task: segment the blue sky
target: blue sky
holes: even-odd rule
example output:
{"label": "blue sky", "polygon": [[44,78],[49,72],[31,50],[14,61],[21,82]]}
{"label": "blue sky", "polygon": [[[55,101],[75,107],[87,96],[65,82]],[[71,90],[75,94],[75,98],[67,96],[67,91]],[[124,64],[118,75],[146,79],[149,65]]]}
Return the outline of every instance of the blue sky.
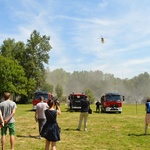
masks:
{"label": "blue sky", "polygon": [[[0,0],[0,4],[1,8],[0,13],[0,44],[7,38],[13,38],[17,41],[22,41],[26,42],[33,30],[37,30],[42,35],[50,36],[50,43],[52,47],[50,54],[49,67],[51,71],[58,68],[63,68],[66,72],[80,71],[84,70],[88,71],[93,70],[99,70],[105,73],[114,74],[115,77],[124,78],[131,78],[145,72],[150,73],[150,0],[71,0],[4,0]],[[100,41],[102,35],[106,42],[103,45]]]}

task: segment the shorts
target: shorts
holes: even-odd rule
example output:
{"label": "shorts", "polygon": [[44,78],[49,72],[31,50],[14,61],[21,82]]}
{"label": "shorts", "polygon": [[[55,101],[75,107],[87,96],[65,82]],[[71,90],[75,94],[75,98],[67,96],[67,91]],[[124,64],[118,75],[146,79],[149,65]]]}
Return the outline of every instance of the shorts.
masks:
{"label": "shorts", "polygon": [[3,125],[5,126],[1,128],[1,134],[2,136],[7,134],[7,127],[9,130],[9,135],[12,136],[10,135],[15,135],[15,127],[14,123],[9,123],[5,125]]}

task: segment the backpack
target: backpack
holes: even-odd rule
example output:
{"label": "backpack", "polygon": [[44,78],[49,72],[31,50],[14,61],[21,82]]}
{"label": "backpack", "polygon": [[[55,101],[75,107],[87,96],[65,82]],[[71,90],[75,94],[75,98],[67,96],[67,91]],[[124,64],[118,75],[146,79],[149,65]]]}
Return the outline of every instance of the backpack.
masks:
{"label": "backpack", "polygon": [[147,102],[147,113],[150,113],[150,102]]}

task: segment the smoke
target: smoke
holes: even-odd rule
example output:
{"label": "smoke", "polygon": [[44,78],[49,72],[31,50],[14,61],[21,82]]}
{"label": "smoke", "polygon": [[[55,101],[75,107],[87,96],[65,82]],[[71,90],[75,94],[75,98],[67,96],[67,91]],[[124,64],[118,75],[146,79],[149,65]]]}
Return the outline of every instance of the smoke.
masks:
{"label": "smoke", "polygon": [[47,74],[47,82],[51,84],[55,87],[59,84],[63,87],[63,95],[67,96],[71,93],[74,92],[85,93],[85,89],[90,89],[94,95],[95,96],[95,100],[100,100],[100,98],[104,93],[111,92],[117,92],[124,96],[125,96],[125,102],[128,103],[133,103],[137,102],[139,103],[143,103],[148,96],[149,98],[150,81],[150,77],[148,73],[141,74],[131,79],[125,79],[115,78],[114,75],[110,74],[104,74],[103,72],[99,71],[79,71],[81,72],[76,71],[72,73],[65,72],[63,69],[58,69],[51,72],[49,71]]}

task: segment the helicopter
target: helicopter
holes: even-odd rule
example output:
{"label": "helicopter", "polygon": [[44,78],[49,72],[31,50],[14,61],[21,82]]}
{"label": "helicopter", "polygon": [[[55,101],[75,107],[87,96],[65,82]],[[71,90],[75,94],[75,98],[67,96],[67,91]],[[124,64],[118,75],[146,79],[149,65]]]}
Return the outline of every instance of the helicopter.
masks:
{"label": "helicopter", "polygon": [[102,35],[101,38],[98,39],[101,39],[101,43],[104,44],[104,37]]}
{"label": "helicopter", "polygon": [[101,43],[104,44],[104,39],[105,38],[101,37]]}

